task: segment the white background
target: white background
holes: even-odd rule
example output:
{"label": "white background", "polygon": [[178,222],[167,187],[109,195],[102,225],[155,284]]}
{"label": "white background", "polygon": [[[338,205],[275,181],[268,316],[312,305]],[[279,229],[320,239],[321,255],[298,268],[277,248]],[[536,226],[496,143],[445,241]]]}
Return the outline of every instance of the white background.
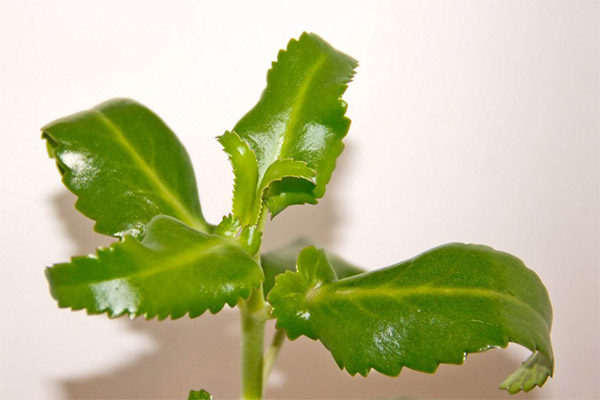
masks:
{"label": "white background", "polygon": [[[231,185],[230,166],[214,137],[229,129],[256,102],[265,84],[265,74],[278,50],[304,30],[313,31],[360,61],[359,73],[345,96],[353,123],[329,191],[318,206],[293,207],[267,227],[266,247],[272,248],[304,233],[355,263],[372,269],[409,258],[429,248],[451,241],[483,243],[519,256],[543,279],[551,295],[555,319],[552,335],[557,360],[554,378],[527,398],[599,398],[599,173],[599,2],[490,2],[278,1],[270,2],[164,1],[32,2],[3,0],[0,6],[0,98],[2,191],[0,305],[0,399],[93,398],[184,398],[189,388],[207,388],[218,398],[237,397],[239,337],[236,312],[163,322],[116,320],[59,310],[49,295],[43,267],[76,254],[86,254],[109,240],[91,232],[92,223],[73,209],[74,197],[65,190],[39,136],[42,124],[117,96],[132,97],[152,108],[175,130],[193,158],[206,217],[214,223],[229,209]],[[516,346],[469,356],[465,367],[442,366],[435,376],[405,371],[396,379],[374,373],[368,379],[348,377],[318,342],[301,339],[285,345],[267,394],[271,398],[469,398],[510,397],[495,388],[528,355]]]}

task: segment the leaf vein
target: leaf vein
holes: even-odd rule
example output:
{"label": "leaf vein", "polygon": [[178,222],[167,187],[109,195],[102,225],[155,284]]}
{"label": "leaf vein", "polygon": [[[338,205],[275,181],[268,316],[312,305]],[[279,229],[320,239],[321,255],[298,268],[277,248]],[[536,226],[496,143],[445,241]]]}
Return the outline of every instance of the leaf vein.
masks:
{"label": "leaf vein", "polygon": [[[88,284],[92,284],[119,279],[125,279],[142,278],[162,273],[166,271],[178,269],[197,262],[213,254],[220,253],[225,246],[223,245],[215,245],[206,250],[205,246],[200,246],[194,250],[192,254],[180,253],[175,257],[167,257],[164,261],[163,266],[159,267],[139,269],[133,273],[126,273],[127,271],[122,270],[123,274],[116,274],[110,277],[102,278],[95,280],[82,281],[71,283],[63,283],[62,286],[76,286],[82,283]],[[99,254],[86,257],[86,258],[90,258],[101,264],[104,262],[98,258]],[[152,251],[157,255],[160,253]],[[197,253],[201,251],[201,255]],[[76,263],[76,259],[72,261]],[[111,248],[108,249],[110,252]]]}
{"label": "leaf vein", "polygon": [[298,104],[292,108],[286,128],[283,135],[283,141],[279,153],[280,157],[285,157],[289,146],[290,136],[293,136],[297,124],[298,126],[298,120],[305,105],[308,91],[318,71],[325,61],[325,54],[322,53],[308,72],[305,78],[304,84],[300,86],[298,93],[293,102]]}
{"label": "leaf vein", "polygon": [[191,213],[172,192],[170,188],[166,185],[150,166],[146,162],[125,136],[120,128],[115,125],[106,115],[105,113],[98,109],[93,109],[100,119],[110,130],[114,132],[117,139],[122,144],[124,148],[131,156],[135,162],[150,180],[150,181],[159,191],[160,196],[172,206],[179,215],[182,221],[193,227],[200,228],[206,228],[205,224]]}
{"label": "leaf vein", "polygon": [[[354,298],[369,297],[387,297],[398,300],[402,298],[422,295],[455,296],[470,296],[487,297],[492,298],[496,297],[529,309],[548,327],[548,324],[539,311],[526,302],[516,297],[497,291],[474,288],[454,287],[443,287],[417,286],[409,288],[391,288],[387,287],[334,290],[328,290],[325,295],[334,297],[336,296],[343,297],[350,296]],[[321,291],[320,295],[315,296],[315,301],[326,293]]]}

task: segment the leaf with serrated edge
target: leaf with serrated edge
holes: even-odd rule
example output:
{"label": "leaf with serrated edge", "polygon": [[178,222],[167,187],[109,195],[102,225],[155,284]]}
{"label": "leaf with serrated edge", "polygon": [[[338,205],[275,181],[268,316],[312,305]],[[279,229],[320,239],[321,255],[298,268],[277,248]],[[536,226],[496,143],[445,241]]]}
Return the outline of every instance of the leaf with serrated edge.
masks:
{"label": "leaf with serrated edge", "polygon": [[245,226],[255,222],[251,220],[258,214],[257,208],[261,206],[256,201],[256,189],[258,185],[258,168],[255,152],[249,148],[247,143],[243,140],[234,132],[226,132],[223,135],[217,138],[222,145],[230,160],[233,167],[234,177],[233,203],[232,208],[233,214],[238,217],[242,225]]}
{"label": "leaf with serrated edge", "polygon": [[[366,375],[371,368],[388,375],[397,375],[403,366],[420,371],[433,373],[440,363],[462,364],[467,353],[483,351],[495,347],[506,347],[511,341],[542,355],[525,368],[536,368],[535,377],[527,380],[526,389],[530,384],[541,385],[552,371],[553,357],[549,333],[552,320],[551,305],[545,288],[535,273],[514,256],[479,245],[449,244],[426,252],[411,260],[379,270],[336,281],[324,272],[328,264],[324,255],[310,246],[300,254],[296,273],[288,272],[277,277],[268,297],[279,328],[284,328],[291,339],[301,335],[320,340],[331,353],[339,366],[352,374]],[[523,379],[518,376],[508,383],[513,390],[518,390],[516,382]]]}
{"label": "leaf with serrated edge", "polygon": [[247,143],[234,132],[227,132],[218,138],[224,149],[229,156],[234,172],[233,213],[240,221],[243,226],[249,226],[257,223],[261,212],[262,200],[265,192],[269,190],[272,185],[284,179],[293,178],[301,182],[305,181],[314,188],[313,180],[315,176],[315,171],[308,167],[305,162],[290,159],[276,160],[270,165],[259,183],[258,178],[257,163],[255,153],[249,148]]}
{"label": "leaf with serrated edge", "polygon": [[95,222],[95,230],[100,233],[121,237],[127,234],[139,237],[145,225],[155,216],[161,214],[172,216],[199,230],[206,231],[211,230],[201,212],[193,169],[186,150],[165,123],[147,108],[133,100],[115,99],[103,103],[91,109],[55,121],[42,128],[43,136],[47,141],[49,153],[55,159],[62,174],[65,186],[77,196],[76,208]]}
{"label": "leaf with serrated edge", "polygon": [[[265,295],[269,292],[274,284],[274,280],[276,276],[288,270],[295,271],[296,267],[296,261],[301,250],[304,248],[313,244],[311,241],[305,238],[300,238],[287,245],[267,253],[261,254],[261,265],[265,274],[265,280],[263,284],[263,288]],[[334,269],[336,276],[340,279],[356,275],[365,272],[363,269],[349,263],[340,257],[328,251],[327,250],[326,255]]]}
{"label": "leaf with serrated edge", "polygon": [[508,390],[513,395],[521,390],[527,392],[531,390],[536,386],[541,387],[553,373],[553,360],[538,352],[534,352],[522,365],[517,371],[512,374],[500,385],[500,389]]}
{"label": "leaf with serrated edge", "polygon": [[123,240],[108,247],[99,249],[96,255],[73,258],[70,263],[59,264],[47,269],[46,273],[53,297],[57,299],[60,307],[69,307],[75,310],[85,309],[91,314],[106,313],[112,317],[128,314],[132,316],[144,315],[148,319],[156,317],[163,319],[169,316],[174,319],[189,313],[190,317],[200,316],[207,308],[213,313],[219,312],[226,303],[233,308],[239,299],[249,297],[253,289],[259,287],[264,277],[262,270],[256,261],[233,240],[197,231],[168,216],[157,216],[148,225],[141,242],[128,235]]}
{"label": "leaf with serrated edge", "polygon": [[232,215],[233,214],[228,214],[222,218],[222,221],[214,228],[213,234],[225,237],[229,237],[232,238],[236,236],[242,228],[241,223],[238,218]]}
{"label": "leaf with serrated edge", "polygon": [[275,195],[286,193],[283,189],[292,187],[298,191],[289,195],[279,195],[276,200],[266,202],[273,215],[293,204],[314,203],[324,195],[326,185],[330,180],[337,158],[343,150],[342,138],[348,133],[350,121],[345,115],[347,106],[341,98],[353,76],[357,62],[347,55],[338,51],[315,34],[303,33],[299,39],[290,41],[285,51],[280,51],[277,60],[267,75],[267,86],[256,106],[238,122],[234,129],[256,154],[260,180],[276,159],[291,159],[305,162],[316,171],[315,186],[290,183],[293,178],[274,184]]}
{"label": "leaf with serrated edge", "polygon": [[316,174],[305,162],[291,159],[278,159],[271,164],[266,171],[261,181],[258,191],[261,196],[262,196],[265,190],[274,183],[289,177],[294,178],[299,178],[312,184]]}

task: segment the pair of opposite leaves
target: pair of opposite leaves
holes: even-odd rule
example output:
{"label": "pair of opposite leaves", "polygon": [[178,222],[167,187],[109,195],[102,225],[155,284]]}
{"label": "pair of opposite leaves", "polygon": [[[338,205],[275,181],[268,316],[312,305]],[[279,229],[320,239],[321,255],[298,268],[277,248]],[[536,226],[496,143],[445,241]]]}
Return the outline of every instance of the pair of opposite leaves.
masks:
{"label": "pair of opposite leaves", "polygon": [[432,373],[440,363],[461,364],[466,354],[519,342],[534,354],[500,386],[513,393],[542,385],[554,369],[550,338],[551,308],[546,290],[538,277],[517,258],[481,245],[447,244],[403,263],[367,273],[313,247],[297,243],[261,257],[261,264],[254,257],[260,246],[260,222],[267,207],[273,216],[292,204],[314,203],[324,194],[350,123],[341,97],[353,75],[357,61],[335,49],[314,34],[303,34],[299,40],[292,40],[267,75],[267,86],[256,106],[219,139],[233,164],[235,178],[232,213],[216,227],[207,223],[201,212],[194,174],[187,153],[172,131],[153,113],[133,100],[112,100],[86,111],[53,122],[42,129],[51,156],[55,158],[66,187],[77,195],[76,209],[96,221],[95,230],[122,240],[89,256],[73,258],[70,263],[57,264],[46,270],[52,293],[61,306],[118,316],[122,314],[178,318],[187,313],[193,318],[208,310],[216,314],[225,304],[234,306],[262,284],[278,325],[293,339],[303,334],[326,345],[340,367],[365,376],[371,368],[396,376],[403,366]]}

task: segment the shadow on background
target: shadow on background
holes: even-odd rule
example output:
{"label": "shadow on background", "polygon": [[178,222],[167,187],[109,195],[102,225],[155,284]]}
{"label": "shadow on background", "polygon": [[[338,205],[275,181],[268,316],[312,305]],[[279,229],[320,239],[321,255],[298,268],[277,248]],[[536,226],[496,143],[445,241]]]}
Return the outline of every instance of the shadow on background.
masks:
{"label": "shadow on background", "polygon": [[[239,359],[240,341],[238,316],[235,310],[225,309],[220,313],[212,316],[208,312],[193,321],[185,317],[175,321],[113,320],[140,335],[149,336],[155,344],[155,351],[132,361],[129,365],[102,374],[58,382],[68,399],[185,399],[190,389],[205,388],[217,398],[237,398],[239,393]],[[498,384],[521,363],[508,353],[496,350],[470,356],[465,366],[442,366],[434,376],[406,370],[396,379],[372,372],[369,378],[353,377],[339,370],[333,359],[320,343],[303,337],[295,341],[285,343],[266,390],[266,398],[335,398],[339,399],[362,398],[509,398],[508,394],[497,389]],[[311,237],[319,244],[325,247],[335,244],[335,225],[342,217],[336,188],[343,184],[352,153],[351,147],[340,157],[334,178],[324,199],[316,206],[292,207],[267,226],[265,247],[271,249],[290,242],[300,235]],[[57,213],[73,241],[75,254],[87,254],[100,245],[106,245],[112,241],[92,232],[93,223],[80,215],[73,207],[74,198],[70,193],[63,192],[52,199]],[[534,391],[526,395],[530,400],[538,397]],[[274,330],[271,321],[268,331]]]}

